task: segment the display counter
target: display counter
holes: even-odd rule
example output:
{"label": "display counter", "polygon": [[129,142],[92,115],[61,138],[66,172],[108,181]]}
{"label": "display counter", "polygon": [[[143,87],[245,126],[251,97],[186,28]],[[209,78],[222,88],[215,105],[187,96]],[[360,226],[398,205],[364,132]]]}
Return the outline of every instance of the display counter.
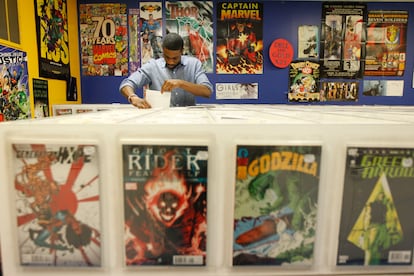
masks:
{"label": "display counter", "polygon": [[[192,107],[140,110],[130,107],[66,116],[0,123],[0,180],[1,246],[4,275],[90,275],[335,275],[380,275],[387,274],[414,275],[412,260],[413,237],[406,232],[404,219],[412,210],[397,210],[402,230],[393,246],[384,246],[380,249],[396,255],[403,254],[403,259],[384,265],[347,265],[348,256],[337,253],[341,245],[340,236],[345,226],[340,224],[343,211],[345,178],[350,148],[384,149],[395,148],[409,150],[414,147],[414,107],[363,106],[359,107],[336,106],[248,105],[202,105]],[[248,252],[262,261],[235,265],[235,203],[243,202],[236,188],[244,156],[239,154],[240,146],[264,148],[262,146],[305,149],[310,146],[320,148],[317,172],[317,201],[314,207],[314,226],[310,238],[289,253],[297,255],[297,260],[290,258],[289,264],[266,265],[261,258],[266,243]],[[192,150],[197,147],[203,147],[203,154],[197,155],[196,160],[204,160],[205,176],[197,180],[206,184],[203,191],[198,191],[195,186],[181,193],[196,202],[202,193],[206,226],[198,245],[206,240],[205,247],[200,246],[194,251],[183,253],[184,260],[177,257],[170,265],[141,265],[133,260],[143,255],[156,255],[156,249],[165,248],[171,240],[147,241],[142,254],[135,243],[133,253],[128,242],[137,242],[133,235],[141,235],[140,231],[160,231],[158,227],[136,226],[129,220],[129,216],[139,216],[148,208],[126,196],[127,192],[142,184],[129,180],[132,170],[138,178],[138,172],[160,156],[138,157],[144,147],[150,154],[162,147]],[[76,219],[79,224],[88,224],[91,231],[86,242],[80,244],[72,243],[67,235],[69,227],[76,228]],[[269,245],[281,244],[283,238],[298,239],[291,216],[284,216],[286,229],[275,229],[278,235]],[[368,239],[368,218],[373,218],[373,213],[361,224],[365,234],[360,234],[362,258],[375,253],[369,246],[375,246]],[[269,192],[270,187],[259,184],[259,191],[263,197],[262,209],[270,206],[265,200],[275,203],[280,195]],[[276,162],[259,159],[260,166],[256,168],[262,173]],[[411,250],[396,250],[398,242],[408,243]],[[289,171],[301,159],[285,160]],[[384,166],[394,166],[396,161],[382,161]],[[50,255],[48,260],[35,259],[42,255]],[[54,155],[64,147],[66,155]],[[403,162],[409,168],[414,165],[408,159]],[[307,195],[290,191],[290,195],[300,195],[303,199]],[[404,200],[414,202],[414,198],[407,194]],[[81,152],[67,145],[82,146]],[[303,245],[311,245],[305,256]],[[72,255],[80,258],[75,261],[67,260]],[[273,215],[281,210],[269,210],[269,215]],[[393,199],[396,203],[400,194],[395,193]],[[147,188],[144,198],[148,199],[150,192]],[[135,145],[137,149],[128,151],[130,145]],[[62,194],[69,184],[70,192]],[[167,233],[171,224],[162,229]],[[252,219],[245,215],[243,222]],[[354,209],[358,213],[368,209]],[[408,171],[405,177],[414,177]],[[295,211],[305,213],[304,208]],[[193,159],[190,165],[197,166]],[[291,202],[286,207],[293,208]]]}

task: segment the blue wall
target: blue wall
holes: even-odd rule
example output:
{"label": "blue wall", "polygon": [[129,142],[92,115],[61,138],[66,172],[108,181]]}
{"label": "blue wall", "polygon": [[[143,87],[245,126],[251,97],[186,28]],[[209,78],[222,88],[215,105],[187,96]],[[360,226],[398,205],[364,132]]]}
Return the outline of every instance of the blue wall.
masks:
{"label": "blue wall", "polygon": [[[265,104],[287,104],[288,78],[288,68],[280,69],[273,66],[268,57],[269,47],[276,38],[284,38],[291,42],[294,48],[297,49],[297,28],[301,25],[308,24],[321,26],[322,2],[314,1],[263,1],[264,13],[263,20],[264,66],[262,75],[225,75],[212,73],[208,75],[213,85],[217,82],[233,82],[238,83],[255,82],[259,83],[259,100],[215,100],[215,94],[210,99],[198,98],[197,103],[215,103],[238,104],[242,103]],[[414,29],[414,2],[366,2],[368,10],[407,10],[409,14],[407,37],[406,69],[403,77],[387,77],[382,79],[399,80],[404,80],[404,93],[403,97],[369,96],[362,96],[362,82],[361,82],[358,102],[343,102],[317,103],[323,104],[392,105],[414,105],[414,90],[412,86],[412,82],[414,55],[414,39],[412,30]],[[119,93],[117,88],[124,77],[81,77],[82,99],[84,104],[99,103],[128,103]],[[78,0],[78,4],[95,3],[114,3],[114,1],[96,0]],[[124,0],[119,3],[126,3],[129,8],[138,8],[138,0]],[[381,79],[381,77],[364,77],[365,80],[372,79]]]}

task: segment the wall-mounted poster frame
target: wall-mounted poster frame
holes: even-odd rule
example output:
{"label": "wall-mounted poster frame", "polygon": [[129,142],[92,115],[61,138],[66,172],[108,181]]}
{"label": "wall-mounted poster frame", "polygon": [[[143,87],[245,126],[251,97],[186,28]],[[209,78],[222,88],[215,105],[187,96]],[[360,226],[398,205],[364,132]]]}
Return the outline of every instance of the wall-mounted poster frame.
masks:
{"label": "wall-mounted poster frame", "polygon": [[39,76],[47,78],[66,80],[69,78],[70,74],[69,42],[68,27],[67,4],[67,0],[55,1],[35,0],[35,14],[39,61]]}
{"label": "wall-mounted poster frame", "polygon": [[19,50],[2,45],[0,45],[0,121],[12,121],[20,119],[26,119],[31,117],[30,112],[29,91],[27,57],[27,53]]}

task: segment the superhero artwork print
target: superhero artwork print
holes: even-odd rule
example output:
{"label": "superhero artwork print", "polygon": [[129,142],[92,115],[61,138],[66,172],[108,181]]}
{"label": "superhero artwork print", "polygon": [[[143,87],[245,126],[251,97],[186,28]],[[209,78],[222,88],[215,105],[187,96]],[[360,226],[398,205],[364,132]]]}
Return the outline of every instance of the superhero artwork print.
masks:
{"label": "superhero artwork print", "polygon": [[70,76],[69,36],[68,27],[67,0],[53,1],[39,0],[35,0],[35,13],[39,61],[39,77],[67,80]]}
{"label": "superhero artwork print", "polygon": [[30,98],[28,78],[27,53],[19,50],[0,45],[0,121],[12,121],[22,119],[26,119],[31,117]]}
{"label": "superhero artwork print", "polygon": [[17,230],[18,244],[21,265],[28,266],[59,266],[72,267],[101,266],[100,209],[98,154],[98,146],[77,144],[40,144],[12,143],[13,157],[15,201],[17,221]]}
{"label": "superhero artwork print", "polygon": [[204,266],[206,262],[207,218],[207,172],[208,150],[207,146],[173,146],[139,145],[123,144],[123,153],[124,217],[125,227],[124,237],[125,249],[125,262],[127,266],[138,265],[145,265]]}
{"label": "superhero artwork print", "polygon": [[141,54],[141,65],[145,64],[151,59],[157,59],[162,57],[162,48],[163,26],[163,22],[162,18],[163,10],[161,2],[140,2],[139,27],[140,32]]}
{"label": "superhero artwork print", "polygon": [[213,67],[213,1],[166,1],[166,33],[172,32],[180,34],[184,42],[183,55],[193,56],[200,60],[206,73],[213,73]]}
{"label": "superhero artwork print", "polygon": [[217,20],[216,71],[217,74],[263,74],[263,4],[256,2],[222,2],[217,5]]}

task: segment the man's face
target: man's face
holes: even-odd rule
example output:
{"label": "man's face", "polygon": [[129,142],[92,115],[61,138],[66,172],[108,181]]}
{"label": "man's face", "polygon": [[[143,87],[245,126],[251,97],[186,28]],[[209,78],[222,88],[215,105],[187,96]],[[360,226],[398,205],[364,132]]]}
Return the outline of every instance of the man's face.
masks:
{"label": "man's face", "polygon": [[182,50],[171,50],[164,48],[163,49],[163,55],[166,62],[166,66],[170,69],[174,69],[181,61]]}

